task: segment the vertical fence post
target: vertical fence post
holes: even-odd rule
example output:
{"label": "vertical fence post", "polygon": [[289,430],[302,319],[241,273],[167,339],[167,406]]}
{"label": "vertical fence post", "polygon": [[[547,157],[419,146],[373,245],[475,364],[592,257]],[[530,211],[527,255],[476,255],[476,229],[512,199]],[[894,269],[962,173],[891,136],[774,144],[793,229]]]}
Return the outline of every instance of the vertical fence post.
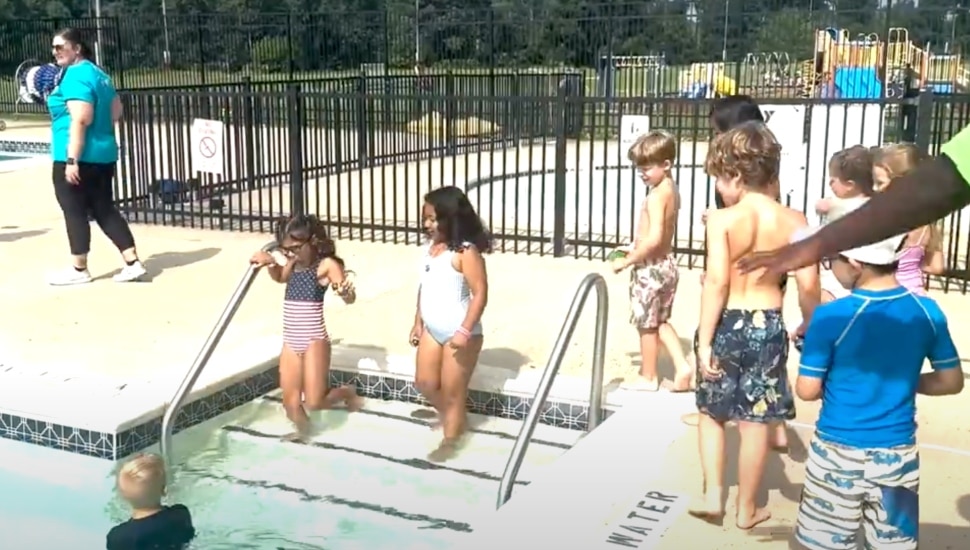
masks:
{"label": "vertical fence post", "polygon": [[246,172],[246,186],[248,190],[252,190],[256,189],[256,180],[255,176],[256,172],[255,162],[256,150],[255,144],[256,138],[255,133],[256,119],[254,105],[253,89],[251,83],[251,79],[248,75],[243,77],[243,122],[244,148]]}
{"label": "vertical fence post", "polygon": [[455,120],[457,115],[456,84],[454,73],[449,69],[446,75],[446,95],[444,109],[444,122],[445,144],[446,150],[445,155],[449,156],[453,156],[457,154],[457,145],[455,131]]}
{"label": "vertical fence post", "polygon": [[112,17],[116,33],[116,44],[118,65],[110,72],[116,76],[116,84],[119,89],[126,89],[125,78],[126,67],[124,51],[125,44],[122,38],[123,32],[121,24],[121,19],[117,17]]}
{"label": "vertical fence post", "polygon": [[560,87],[554,103],[554,125],[555,139],[554,168],[555,172],[554,191],[553,240],[553,253],[555,257],[565,256],[565,222],[566,200],[566,154],[567,140],[565,130],[565,117],[567,106],[566,91],[565,87]]}
{"label": "vertical fence post", "polygon": [[370,130],[369,125],[367,107],[368,98],[367,95],[367,77],[362,73],[356,77],[355,112],[355,119],[357,132],[357,148],[358,152],[357,159],[359,169],[363,169],[371,165],[369,142]]}
{"label": "vertical fence post", "polygon": [[934,113],[934,94],[931,88],[927,88],[922,90],[917,98],[915,138],[914,143],[922,150],[928,153],[934,153],[931,149],[931,137]]}
{"label": "vertical fence post", "polygon": [[290,173],[290,215],[306,214],[306,203],[302,153],[303,137],[303,110],[301,88],[299,84],[291,84],[287,91],[287,112]]}
{"label": "vertical fence post", "polygon": [[202,14],[198,14],[196,18],[197,27],[198,43],[200,84],[206,84],[205,56],[204,43],[205,43],[207,34],[204,28],[204,17]]}
{"label": "vertical fence post", "polygon": [[293,32],[293,25],[292,16],[289,12],[286,17],[286,29],[288,70],[288,80],[293,82],[294,78],[295,68],[296,63],[294,57]]}

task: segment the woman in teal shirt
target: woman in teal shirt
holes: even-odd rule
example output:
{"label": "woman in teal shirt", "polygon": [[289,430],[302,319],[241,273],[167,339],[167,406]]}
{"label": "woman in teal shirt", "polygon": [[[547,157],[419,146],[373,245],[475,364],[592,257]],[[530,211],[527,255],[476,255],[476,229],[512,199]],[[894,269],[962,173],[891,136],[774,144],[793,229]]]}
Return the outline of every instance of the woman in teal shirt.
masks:
{"label": "woman in teal shirt", "polygon": [[122,106],[110,78],[103,70],[88,59],[91,52],[76,29],[66,29],[57,33],[52,40],[52,49],[56,62],[62,69],[55,87],[46,100],[52,121],[51,153],[53,161],[52,175],[55,195],[63,212],[73,263],[72,268],[54,274],[48,279],[51,285],[70,285],[91,282],[87,261],[91,237],[89,217],[93,218],[121,253],[126,265],[113,278],[118,282],[135,281],[145,275],[145,270],[138,258],[132,233],[126,221],[114,206],[112,188],[118,154],[114,125],[121,118]]}

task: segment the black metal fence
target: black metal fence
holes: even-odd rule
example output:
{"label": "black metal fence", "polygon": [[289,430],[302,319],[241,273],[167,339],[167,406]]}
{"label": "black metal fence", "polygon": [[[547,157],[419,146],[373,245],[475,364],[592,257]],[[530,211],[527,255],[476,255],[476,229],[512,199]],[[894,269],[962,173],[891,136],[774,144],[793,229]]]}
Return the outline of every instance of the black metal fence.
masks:
{"label": "black metal fence", "polygon": [[[613,247],[633,237],[637,206],[645,192],[625,158],[630,138],[625,126],[637,122],[673,132],[681,144],[675,175],[682,189],[682,210],[677,233],[677,251],[688,265],[701,262],[704,252],[701,214],[712,202],[713,186],[702,170],[709,135],[706,100],[589,97],[573,73],[511,77],[503,86],[518,93],[494,94],[487,85],[463,90],[457,75],[436,77],[444,80],[427,87],[394,79],[355,77],[320,83],[252,83],[186,90],[133,90],[122,93],[127,112],[121,135],[124,150],[115,198],[133,222],[242,231],[269,231],[274,220],[298,212],[314,212],[329,224],[338,238],[415,244],[421,237],[419,218],[424,194],[441,185],[463,186],[504,251],[602,259]],[[785,149],[781,176],[790,206],[812,212],[815,199],[827,194],[824,167],[832,152],[857,143],[875,144],[903,139],[915,141],[931,151],[970,122],[970,96],[936,96],[928,92],[912,100],[843,101],[775,99],[762,106]],[[946,254],[950,275],[941,283],[967,290],[970,219],[958,212],[946,220]],[[216,121],[222,129],[219,174],[200,174],[192,125],[196,118]]]}
{"label": "black metal fence", "polygon": [[[46,18],[40,13],[20,15],[25,19],[0,21],[0,108],[13,109],[17,95],[12,75],[23,60],[49,61],[51,35],[64,26],[78,27],[97,48],[99,62],[110,71],[119,88],[172,87],[241,82],[245,75],[253,81],[298,81],[344,76],[364,70],[410,73],[417,62],[432,72],[461,69],[493,73],[522,71],[532,68],[551,73],[571,66],[596,83],[601,95],[676,95],[684,86],[684,74],[694,62],[726,62],[725,74],[736,82],[738,91],[777,97],[799,95],[802,66],[815,55],[815,30],[828,27],[846,28],[852,37],[875,36],[886,42],[892,29],[907,28],[907,37],[920,47],[933,43],[936,53],[958,53],[970,44],[970,15],[954,6],[918,6],[907,0],[797,3],[786,0],[711,0],[703,2],[614,2],[571,0],[550,6],[539,3],[517,3],[491,8],[445,8],[422,2],[386,2],[385,9],[350,9],[354,2],[340,3],[342,7],[310,0],[301,13],[257,13],[236,7],[214,14],[161,13],[159,3],[138,7],[139,12],[99,18]],[[40,107],[20,105],[25,111],[39,111]]]}

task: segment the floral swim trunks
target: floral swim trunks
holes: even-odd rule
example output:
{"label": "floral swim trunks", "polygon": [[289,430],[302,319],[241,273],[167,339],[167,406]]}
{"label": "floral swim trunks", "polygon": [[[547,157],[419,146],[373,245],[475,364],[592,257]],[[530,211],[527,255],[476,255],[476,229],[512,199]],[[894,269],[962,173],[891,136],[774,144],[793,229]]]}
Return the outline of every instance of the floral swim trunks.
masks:
{"label": "floral swim trunks", "polygon": [[654,330],[669,320],[679,279],[678,269],[673,254],[660,260],[631,268],[630,287],[631,322],[637,329]]}
{"label": "floral swim trunks", "polygon": [[[749,310],[727,309],[723,312],[712,343],[712,353],[723,373],[717,380],[705,380],[699,370],[697,375],[696,404],[699,412],[719,421],[737,420],[751,422],[768,422],[793,419],[795,415],[794,397],[787,373],[789,339],[780,310]],[[694,347],[697,353],[697,335],[695,334]]]}

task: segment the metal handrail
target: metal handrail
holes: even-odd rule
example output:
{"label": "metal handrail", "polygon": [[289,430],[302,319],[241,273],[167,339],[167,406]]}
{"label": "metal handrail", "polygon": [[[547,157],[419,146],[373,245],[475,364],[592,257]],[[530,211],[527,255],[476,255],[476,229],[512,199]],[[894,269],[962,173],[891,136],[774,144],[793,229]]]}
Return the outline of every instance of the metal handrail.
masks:
{"label": "metal handrail", "polygon": [[585,277],[579,285],[554,346],[545,366],[530,408],[523,422],[522,428],[514,444],[499,486],[497,508],[503,506],[511,496],[512,490],[524,457],[525,452],[533,435],[553,381],[558,373],[567,347],[573,335],[580,316],[590,292],[595,288],[597,297],[590,394],[588,412],[587,433],[597,427],[601,421],[603,398],[603,386],[608,305],[608,297],[606,281],[600,274],[592,273]]}
{"label": "metal handrail", "polygon": [[[167,463],[171,458],[171,446],[175,419],[185,400],[197,381],[203,369],[207,364],[226,330],[252,285],[259,270],[258,266],[250,265],[229,300],[221,315],[206,340],[189,370],[167,406],[162,419],[162,432],[160,440],[162,455]],[[274,241],[263,246],[261,250],[268,252],[279,245]]]}

